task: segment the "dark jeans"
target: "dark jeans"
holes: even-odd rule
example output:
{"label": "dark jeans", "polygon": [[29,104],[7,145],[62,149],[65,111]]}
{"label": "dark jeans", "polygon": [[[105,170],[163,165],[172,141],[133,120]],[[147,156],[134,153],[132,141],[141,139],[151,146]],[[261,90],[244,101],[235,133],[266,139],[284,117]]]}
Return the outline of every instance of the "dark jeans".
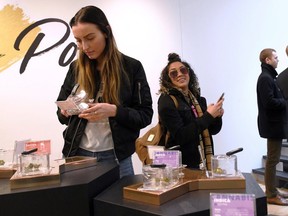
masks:
{"label": "dark jeans", "polygon": [[280,159],[282,144],[282,139],[267,139],[267,158],[265,168],[265,179],[266,195],[268,198],[275,197],[278,193],[276,186],[276,165],[279,163]]}

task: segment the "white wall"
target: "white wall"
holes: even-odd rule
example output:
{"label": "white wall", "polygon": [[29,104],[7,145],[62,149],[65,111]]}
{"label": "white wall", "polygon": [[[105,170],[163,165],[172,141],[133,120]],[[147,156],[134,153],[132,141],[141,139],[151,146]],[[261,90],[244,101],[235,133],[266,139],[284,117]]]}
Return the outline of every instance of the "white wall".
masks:
{"label": "white wall", "polygon": [[[4,0],[0,1],[0,17],[2,8],[7,4],[11,4],[21,8],[30,21],[36,21],[46,18],[58,18],[68,22],[79,8],[89,4],[93,4],[103,9],[107,16],[113,29],[119,49],[124,53],[138,59],[143,63],[151,89],[155,114],[153,118],[153,124],[157,121],[157,93],[159,84],[158,80],[160,72],[167,62],[167,56],[169,52],[177,52],[191,64],[198,76],[203,94],[209,102],[214,102],[225,91],[225,110],[223,130],[213,138],[217,155],[238,147],[243,147],[244,151],[238,154],[238,164],[241,171],[250,172],[252,168],[257,168],[261,166],[261,159],[266,150],[265,140],[259,138],[257,127],[256,81],[260,71],[260,64],[257,56],[263,48],[272,47],[277,50],[280,60],[278,71],[283,70],[286,66],[285,48],[287,41],[288,30],[285,26],[288,15],[285,10],[288,5],[285,0],[272,2],[265,0],[250,1],[244,0],[240,2],[225,0],[212,1],[206,0],[136,0],[123,0],[65,1]],[[52,158],[60,158],[63,143],[62,134],[64,127],[57,121],[55,101],[67,71],[67,67],[59,67],[58,58],[68,43],[74,40],[71,34],[68,41],[56,48],[40,56],[35,57],[30,60],[24,73],[20,75],[19,71],[22,59],[0,73],[0,97],[2,101],[0,111],[0,129],[1,133],[0,142],[0,148],[8,149],[13,148],[14,141],[30,138],[34,140],[43,139],[52,139]],[[58,40],[63,34],[63,26],[50,24],[53,26],[42,26],[42,30],[46,35],[45,39],[39,48],[39,50]],[[133,155],[136,174],[141,172],[141,164],[137,156]],[[0,33],[0,48],[2,42]],[[140,132],[145,132],[148,127]]]}
{"label": "white wall", "polygon": [[197,1],[181,0],[182,41],[183,57],[190,62],[198,75],[203,95],[207,97],[208,101],[212,102],[216,100],[222,92],[225,92],[225,111],[223,128],[219,134],[214,137],[216,154],[224,153],[232,149],[243,147],[244,151],[238,154],[238,164],[240,170],[249,172],[254,168],[262,167],[261,161],[262,155],[266,154],[266,140],[259,137],[257,125],[257,114],[256,83],[260,70],[259,53],[264,48],[270,47],[275,48],[278,52],[280,62],[277,71],[280,72],[288,66],[288,60],[285,53],[286,44],[288,46],[288,29],[285,24],[288,19],[287,10],[288,2],[279,0],[271,2],[265,0],[251,1],[247,0],[241,1],[218,0],[218,1]]}
{"label": "white wall", "polygon": [[[0,2],[0,11],[6,4],[11,4],[22,9],[31,22],[47,18],[60,18],[68,23],[71,18],[81,7],[89,4],[93,4],[101,8],[106,14],[112,27],[119,49],[124,53],[138,59],[142,62],[147,73],[147,77],[150,84],[154,102],[154,109],[156,109],[156,93],[158,90],[158,77],[162,68],[166,62],[166,57],[170,50],[180,51],[181,47],[180,20],[178,14],[174,14],[174,10],[179,11],[178,6],[178,1],[155,1],[151,0],[139,1],[128,0],[114,1],[99,0],[95,1],[46,1],[47,3],[28,0],[17,1],[7,0]],[[35,57],[30,60],[24,73],[20,75],[19,72],[22,59],[16,63],[0,73],[0,98],[2,99],[0,117],[1,121],[0,128],[1,133],[0,144],[0,148],[9,149],[14,147],[15,140],[31,139],[35,140],[44,139],[51,139],[52,143],[52,159],[62,157],[61,152],[63,145],[62,132],[65,127],[60,124],[56,116],[56,105],[54,104],[67,71],[69,67],[63,68],[58,65],[58,59],[66,46],[72,41],[74,41],[72,34],[70,40],[56,48],[40,56]],[[46,34],[37,51],[40,51],[56,42],[63,36],[65,28],[59,24],[41,25],[41,31]],[[142,169],[138,158],[134,154],[133,158],[136,172]],[[170,24],[177,27],[175,32],[171,30]],[[13,47],[13,43],[11,43],[11,50]]]}

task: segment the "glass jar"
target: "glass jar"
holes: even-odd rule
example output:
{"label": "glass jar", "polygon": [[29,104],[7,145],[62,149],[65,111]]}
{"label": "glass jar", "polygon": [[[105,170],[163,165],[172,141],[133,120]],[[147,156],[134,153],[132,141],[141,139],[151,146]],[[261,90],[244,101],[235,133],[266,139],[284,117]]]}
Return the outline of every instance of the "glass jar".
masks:
{"label": "glass jar", "polygon": [[228,156],[223,154],[224,155],[216,155],[211,157],[212,163],[211,167],[212,171],[212,177],[232,177],[237,175],[237,157],[236,155],[232,155]]}

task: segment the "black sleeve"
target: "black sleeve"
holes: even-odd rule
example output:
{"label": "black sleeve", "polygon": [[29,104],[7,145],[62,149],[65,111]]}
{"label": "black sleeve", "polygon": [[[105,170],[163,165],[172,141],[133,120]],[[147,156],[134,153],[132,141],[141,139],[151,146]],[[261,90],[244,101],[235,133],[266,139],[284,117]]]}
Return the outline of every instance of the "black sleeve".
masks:
{"label": "black sleeve", "polygon": [[174,140],[180,145],[188,145],[192,143],[198,143],[199,139],[199,134],[204,130],[208,128],[213,130],[213,133],[220,131],[222,123],[221,119],[217,120],[211,115],[206,111],[207,107],[205,98],[201,98],[199,102],[201,106],[203,113],[202,117],[196,118],[191,114],[192,110],[186,106],[182,107],[180,103],[180,107],[177,108],[174,103],[170,96],[166,94],[162,94],[159,98],[158,103],[158,113],[163,124],[170,132]]}
{"label": "black sleeve", "polygon": [[[67,98],[70,94],[75,84],[75,72],[74,70],[75,66],[75,62],[72,62],[69,67],[69,69],[67,73],[63,83],[60,90],[59,94],[57,98],[57,102],[58,101],[66,100]],[[57,115],[60,122],[60,123],[65,124],[67,124],[69,118],[68,118],[61,114],[60,110],[61,109],[57,108]]]}
{"label": "black sleeve", "polygon": [[146,75],[143,67],[140,61],[130,58],[126,58],[125,65],[125,69],[129,77],[130,84],[122,84],[121,97],[120,95],[122,101],[121,105],[117,107],[117,113],[115,119],[119,124],[131,129],[136,130],[142,129],[151,123],[152,118],[153,114],[152,103],[152,99],[149,85],[147,81]]}

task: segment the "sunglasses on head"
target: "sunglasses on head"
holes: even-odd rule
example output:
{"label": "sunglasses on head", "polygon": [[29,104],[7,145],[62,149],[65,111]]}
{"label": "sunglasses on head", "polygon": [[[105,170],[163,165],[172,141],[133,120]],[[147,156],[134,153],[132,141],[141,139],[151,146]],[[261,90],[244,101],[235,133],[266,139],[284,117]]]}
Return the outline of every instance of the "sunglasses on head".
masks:
{"label": "sunglasses on head", "polygon": [[178,70],[174,69],[170,71],[168,75],[169,75],[170,78],[175,79],[178,75],[178,71],[179,71],[184,75],[188,74],[189,70],[187,67],[180,67]]}

